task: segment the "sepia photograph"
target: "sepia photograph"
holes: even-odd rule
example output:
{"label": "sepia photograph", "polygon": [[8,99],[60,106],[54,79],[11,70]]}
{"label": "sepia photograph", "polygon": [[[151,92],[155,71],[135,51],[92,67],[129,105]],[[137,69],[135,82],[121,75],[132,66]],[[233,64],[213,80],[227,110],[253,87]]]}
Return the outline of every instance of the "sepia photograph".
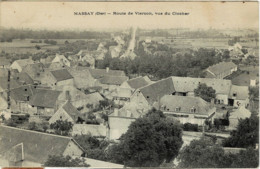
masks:
{"label": "sepia photograph", "polygon": [[174,1],[151,2],[121,1],[108,2],[100,1],[93,2],[73,1],[4,1],[0,2],[0,167],[7,169],[18,169],[17,167],[36,167],[35,169],[81,168],[139,168],[143,167],[168,168],[259,168],[259,162],[259,3],[255,1],[178,2]]}

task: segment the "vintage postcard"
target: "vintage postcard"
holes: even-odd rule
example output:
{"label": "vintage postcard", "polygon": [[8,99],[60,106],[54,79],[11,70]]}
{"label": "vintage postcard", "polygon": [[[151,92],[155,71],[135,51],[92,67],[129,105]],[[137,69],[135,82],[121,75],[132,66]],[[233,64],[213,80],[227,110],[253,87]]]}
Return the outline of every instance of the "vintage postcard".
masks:
{"label": "vintage postcard", "polygon": [[117,2],[49,1],[0,1],[0,167],[79,167],[102,168],[147,167],[188,168],[255,168],[259,166],[259,8],[258,2],[252,1],[179,2],[166,0],[162,2],[152,1],[148,2],[124,1]]}

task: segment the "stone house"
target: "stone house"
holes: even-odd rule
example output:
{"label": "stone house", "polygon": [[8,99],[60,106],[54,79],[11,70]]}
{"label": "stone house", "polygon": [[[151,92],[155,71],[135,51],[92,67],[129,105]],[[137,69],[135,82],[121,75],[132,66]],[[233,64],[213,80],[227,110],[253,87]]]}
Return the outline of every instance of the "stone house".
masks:
{"label": "stone house", "polygon": [[211,66],[206,69],[207,76],[205,77],[211,78],[215,78],[222,79],[230,75],[234,72],[237,71],[237,65],[232,62],[221,62],[217,64]]}
{"label": "stone house", "polygon": [[243,119],[250,118],[251,114],[251,113],[247,108],[246,110],[245,106],[241,106],[237,109],[234,110],[236,111],[231,112],[230,116],[229,117],[229,125],[228,130],[234,130],[236,129],[239,122],[239,120]]}
{"label": "stone house", "polygon": [[17,72],[21,72],[25,66],[29,64],[33,64],[34,63],[33,60],[29,59],[19,59],[21,60],[16,60],[11,64],[10,68],[12,69],[16,69],[19,71]]}
{"label": "stone house", "polygon": [[160,103],[160,110],[164,112],[165,115],[179,121],[183,124],[188,123],[196,124],[200,126],[204,125],[206,120],[212,123],[214,122],[214,118],[216,113],[216,108],[212,105],[202,99],[198,97],[194,97],[190,96],[189,97],[183,96],[170,95],[166,95],[161,98]]}
{"label": "stone house", "polygon": [[71,66],[70,62],[64,55],[56,54],[56,55],[52,61],[50,62],[55,63],[57,62],[61,63],[66,66],[69,67]]}
{"label": "stone house", "polygon": [[0,150],[1,148],[0,157],[0,165],[7,167],[11,166],[14,167],[42,167],[48,158],[49,155],[55,155],[74,156],[79,157],[87,155],[85,151],[73,138],[68,137],[50,134],[28,130],[16,128],[5,126],[0,126],[1,133],[0,138],[1,142],[0,143]]}
{"label": "stone house", "polygon": [[71,74],[69,73],[67,69],[58,69],[60,70],[55,70],[46,72],[45,76],[41,79],[41,84],[45,84],[50,87],[54,89],[61,89],[65,86],[73,86],[74,84],[73,78]]}
{"label": "stone house", "polygon": [[76,123],[80,123],[84,121],[84,117],[83,119],[82,116],[78,110],[69,102],[71,101],[67,101],[64,105],[59,108],[49,120],[49,124],[51,124],[57,121],[57,120],[61,120],[66,121],[66,120],[74,124]]}
{"label": "stone house", "polygon": [[229,95],[228,101],[229,99],[229,105],[233,106],[234,107],[244,106],[247,107],[249,103],[249,90],[248,86],[242,86],[232,85],[231,88]]}

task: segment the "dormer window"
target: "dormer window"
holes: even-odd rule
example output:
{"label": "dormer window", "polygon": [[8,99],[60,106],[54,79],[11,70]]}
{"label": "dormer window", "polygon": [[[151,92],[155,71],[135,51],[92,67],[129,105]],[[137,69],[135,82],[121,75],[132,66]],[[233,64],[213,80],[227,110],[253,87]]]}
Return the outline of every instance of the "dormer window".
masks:
{"label": "dormer window", "polygon": [[181,108],[182,107],[176,107],[175,110],[176,112],[180,112]]}
{"label": "dormer window", "polygon": [[146,97],[149,98],[149,96]]}
{"label": "dormer window", "polygon": [[192,107],[194,108],[191,108],[190,112],[191,110],[191,113],[195,113],[196,112],[196,108]]}

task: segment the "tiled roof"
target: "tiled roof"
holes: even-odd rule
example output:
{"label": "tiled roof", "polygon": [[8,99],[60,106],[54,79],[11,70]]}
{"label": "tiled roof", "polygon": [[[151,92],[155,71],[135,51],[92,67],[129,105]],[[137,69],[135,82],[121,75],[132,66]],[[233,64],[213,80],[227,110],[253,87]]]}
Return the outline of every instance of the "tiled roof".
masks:
{"label": "tiled roof", "polygon": [[228,95],[232,84],[230,80],[219,79],[209,78],[199,78],[183,77],[171,76],[176,92],[194,92],[194,88],[195,90],[197,88],[199,84],[204,83],[208,86],[212,87],[216,92],[216,94],[224,94]]}
{"label": "tiled roof", "polygon": [[216,75],[217,75],[225,71],[230,70],[238,66],[232,62],[221,62],[215,65],[211,65],[213,66],[208,67],[208,70]]}
{"label": "tiled roof", "polygon": [[125,73],[123,71],[119,70],[112,70],[108,69],[110,70],[102,69],[88,69],[92,76],[96,79],[103,78],[101,77],[108,76],[125,76]]}
{"label": "tiled roof", "polygon": [[21,73],[14,74],[13,77],[15,79],[20,83],[23,84],[33,84],[34,82],[32,78],[26,73],[24,72],[19,72]]}
{"label": "tiled roof", "polygon": [[41,89],[37,89],[36,88],[35,93],[30,99],[30,105],[41,107],[51,108],[55,108],[57,100],[61,92],[60,91],[50,90]]}
{"label": "tiled roof", "polygon": [[17,62],[23,69],[26,65],[30,64],[33,64],[34,63],[33,60],[29,59],[22,59],[14,61]]}
{"label": "tiled roof", "polygon": [[[6,77],[0,77],[0,86],[3,90],[7,90],[8,88],[8,78]],[[16,88],[20,86],[16,80],[12,78],[10,80],[10,89]]]}
{"label": "tiled roof", "polygon": [[[194,108],[196,109],[195,114],[209,115],[209,114],[213,113],[212,107],[209,106],[211,105],[199,97],[183,96],[170,95],[166,95],[162,97],[160,101],[160,106],[162,107],[162,111],[172,111],[170,112],[181,113],[191,113],[191,109]],[[180,110],[176,112],[176,108],[180,108]],[[164,109],[165,106],[165,110]]]}
{"label": "tiled roof", "polygon": [[158,81],[154,83],[141,88],[140,87],[140,91],[146,99],[151,105],[155,102],[159,102],[158,101],[162,96],[171,94],[175,92],[174,86],[171,77],[169,78]]}
{"label": "tiled roof", "polygon": [[126,76],[105,76],[100,79],[100,83],[104,84],[113,85],[120,85],[124,82],[128,80],[128,77]]}
{"label": "tiled roof", "polygon": [[57,81],[61,81],[69,79],[72,79],[73,78],[71,74],[69,73],[67,69],[61,69],[57,70],[51,71],[52,75],[54,76]]}
{"label": "tiled roof", "polygon": [[28,101],[29,98],[30,100],[33,95],[34,91],[33,87],[29,85],[24,85],[26,86],[21,86],[17,88],[12,89],[10,93],[10,97],[16,101]]}
{"label": "tiled roof", "polygon": [[[25,130],[11,127],[4,126],[0,126],[0,132],[1,130],[0,139],[1,137],[0,146],[1,154],[9,150],[14,146],[18,144],[23,143],[24,155],[24,159],[30,161],[43,164],[47,159],[49,155],[58,155],[63,154],[70,141],[73,141],[78,147],[78,145],[72,138],[68,137],[61,136],[55,135],[39,132],[29,130]],[[81,148],[83,153],[83,149],[80,147],[78,148]]]}
{"label": "tiled roof", "polygon": [[81,117],[81,115],[75,107],[68,101],[67,100],[66,105],[65,103],[62,107],[68,114],[68,116],[69,114],[74,121],[75,121],[79,118],[77,117]]}
{"label": "tiled roof", "polygon": [[127,81],[127,82],[131,88],[137,89],[145,86],[149,84],[149,82],[143,77],[136,77],[138,78],[134,78]]}

